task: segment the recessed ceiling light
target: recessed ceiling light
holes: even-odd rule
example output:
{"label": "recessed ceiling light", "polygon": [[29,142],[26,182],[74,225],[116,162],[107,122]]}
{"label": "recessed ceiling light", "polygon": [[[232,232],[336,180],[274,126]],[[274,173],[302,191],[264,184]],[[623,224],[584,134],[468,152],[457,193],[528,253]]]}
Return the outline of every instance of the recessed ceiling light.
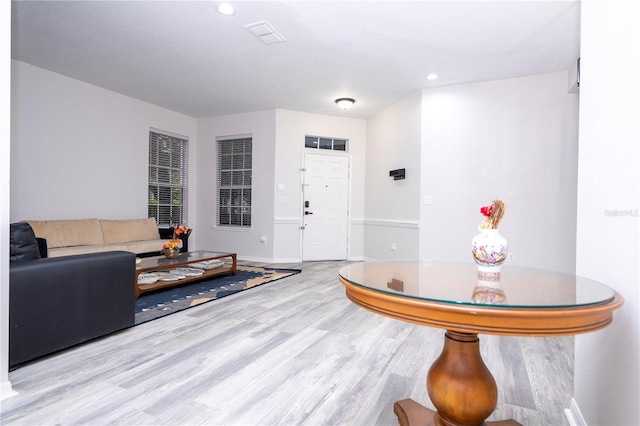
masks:
{"label": "recessed ceiling light", "polygon": [[432,74],[427,75],[427,80],[434,80],[438,79],[439,75],[435,73],[430,73]]}
{"label": "recessed ceiling light", "polygon": [[355,102],[355,100],[351,98],[340,98],[335,100],[335,102],[341,109],[346,110],[350,108]]}
{"label": "recessed ceiling light", "polygon": [[219,5],[218,6],[217,8],[220,13],[226,15],[233,15],[235,12],[232,6],[228,4],[224,3]]}

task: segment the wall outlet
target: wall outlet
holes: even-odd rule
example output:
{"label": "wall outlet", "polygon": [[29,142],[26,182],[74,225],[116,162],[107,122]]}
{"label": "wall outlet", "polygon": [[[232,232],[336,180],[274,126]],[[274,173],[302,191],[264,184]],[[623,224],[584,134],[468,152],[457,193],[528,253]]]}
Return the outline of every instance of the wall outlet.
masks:
{"label": "wall outlet", "polygon": [[396,250],[396,245],[397,244],[393,243],[392,242],[390,250],[395,252]]}
{"label": "wall outlet", "polygon": [[510,262],[515,262],[515,253],[508,253],[507,257],[507,261]]}

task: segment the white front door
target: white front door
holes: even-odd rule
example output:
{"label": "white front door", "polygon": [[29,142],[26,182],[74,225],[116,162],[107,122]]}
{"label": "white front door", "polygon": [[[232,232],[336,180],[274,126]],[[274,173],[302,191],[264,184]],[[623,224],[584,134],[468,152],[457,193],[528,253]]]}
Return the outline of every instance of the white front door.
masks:
{"label": "white front door", "polygon": [[303,261],[328,260],[347,260],[348,231],[348,214],[349,156],[327,155],[304,153],[303,189]]}

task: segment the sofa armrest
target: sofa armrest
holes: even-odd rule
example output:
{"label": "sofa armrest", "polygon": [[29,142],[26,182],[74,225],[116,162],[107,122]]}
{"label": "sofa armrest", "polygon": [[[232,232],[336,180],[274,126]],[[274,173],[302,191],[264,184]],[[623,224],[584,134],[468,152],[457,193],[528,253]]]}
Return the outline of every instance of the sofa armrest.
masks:
{"label": "sofa armrest", "polygon": [[158,228],[159,234],[161,239],[169,239],[173,238],[173,227],[168,227],[170,228]]}
{"label": "sofa armrest", "polygon": [[48,248],[46,239],[42,238],[36,237],[36,242],[37,240],[40,256],[42,258],[47,258],[48,256]]}
{"label": "sofa armrest", "polygon": [[9,355],[10,367],[133,325],[135,317],[135,254],[124,251],[107,252],[39,259],[21,262],[15,262],[10,265],[9,296]]}

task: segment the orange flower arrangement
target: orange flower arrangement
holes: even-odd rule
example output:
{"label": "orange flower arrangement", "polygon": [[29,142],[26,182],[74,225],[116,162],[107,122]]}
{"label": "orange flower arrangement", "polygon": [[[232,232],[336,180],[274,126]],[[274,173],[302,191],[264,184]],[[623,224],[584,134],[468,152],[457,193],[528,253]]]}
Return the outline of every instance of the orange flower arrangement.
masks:
{"label": "orange flower arrangement", "polygon": [[186,226],[176,226],[174,230],[172,239],[163,245],[163,250],[178,250],[182,248],[183,244],[182,240],[177,235],[184,235],[189,236],[192,230]]}
{"label": "orange flower arrangement", "polygon": [[179,239],[171,239],[166,243],[162,245],[163,250],[177,250],[182,248],[182,241]]}

